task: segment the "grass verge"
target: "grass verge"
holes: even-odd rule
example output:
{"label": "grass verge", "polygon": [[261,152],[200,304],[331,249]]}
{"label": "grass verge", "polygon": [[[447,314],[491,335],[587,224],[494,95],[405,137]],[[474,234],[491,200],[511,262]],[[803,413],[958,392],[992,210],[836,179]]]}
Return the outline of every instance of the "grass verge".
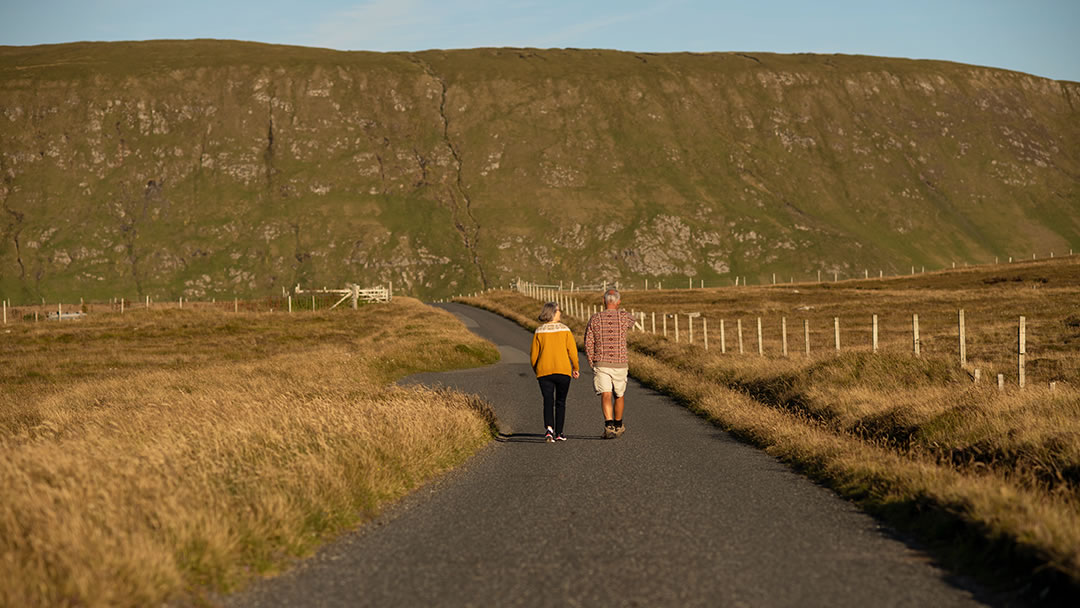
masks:
{"label": "grass verge", "polygon": [[[1068,605],[1080,592],[1080,395],[1068,385],[1053,392],[1043,388],[999,393],[995,388],[973,385],[965,372],[946,358],[852,352],[808,358],[737,357],[641,332],[630,335],[630,373],[643,383],[669,395],[721,427],[760,447],[896,526],[920,538],[948,566],[972,574],[1013,597]],[[530,319],[539,303],[516,293],[495,292],[461,301],[490,310],[530,328],[537,324]],[[567,320],[580,340],[584,324],[578,319]]]}
{"label": "grass verge", "polygon": [[[25,326],[3,338],[19,355],[18,372],[8,372],[0,405],[0,484],[6,496],[0,506],[1,606],[139,606],[233,590],[254,576],[276,570],[329,537],[376,514],[380,507],[467,458],[493,437],[493,416],[485,404],[458,392],[394,386],[389,382],[412,371],[447,369],[494,362],[499,354],[448,315],[406,298],[389,304],[308,316],[242,315],[223,320],[219,313],[162,313],[105,317],[59,326]],[[88,362],[85,368],[70,363],[62,354]]]}

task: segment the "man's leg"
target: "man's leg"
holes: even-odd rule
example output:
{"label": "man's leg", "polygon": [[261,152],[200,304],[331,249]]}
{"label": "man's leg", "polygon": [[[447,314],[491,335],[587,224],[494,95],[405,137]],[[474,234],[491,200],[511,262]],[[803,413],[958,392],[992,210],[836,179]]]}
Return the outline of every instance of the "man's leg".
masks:
{"label": "man's leg", "polygon": [[[610,423],[613,419],[613,394],[610,392],[603,392],[601,395],[601,402],[602,412],[606,423]],[[620,402],[620,414],[621,412],[621,402],[622,398],[618,398],[617,402]]]}
{"label": "man's leg", "polygon": [[[619,396],[614,398],[614,405],[612,415],[613,419],[621,421],[623,419],[624,405],[624,396]],[[611,394],[605,394],[610,397]]]}
{"label": "man's leg", "polygon": [[622,368],[612,377],[612,385],[614,398],[613,413],[616,437],[621,436],[625,430],[623,422],[623,417],[625,401],[624,397],[627,386],[626,379],[628,369]]}
{"label": "man's leg", "polygon": [[603,392],[601,395],[601,404],[605,422],[605,429],[602,437],[606,439],[616,438],[617,434],[613,417],[613,396],[611,392]]}
{"label": "man's leg", "polygon": [[625,430],[623,422],[624,400],[624,396],[619,396],[614,399],[614,406],[613,410],[615,431],[615,436],[620,437]]}

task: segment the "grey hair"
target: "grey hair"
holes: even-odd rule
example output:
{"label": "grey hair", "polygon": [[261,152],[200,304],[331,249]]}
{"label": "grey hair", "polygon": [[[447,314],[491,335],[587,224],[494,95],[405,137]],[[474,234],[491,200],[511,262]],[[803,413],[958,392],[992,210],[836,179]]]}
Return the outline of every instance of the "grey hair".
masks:
{"label": "grey hair", "polygon": [[618,290],[611,288],[605,292],[603,297],[605,305],[621,302],[621,296]]}
{"label": "grey hair", "polygon": [[545,323],[551,322],[555,317],[555,313],[560,309],[556,302],[551,301],[544,304],[542,310],[538,316],[538,320]]}

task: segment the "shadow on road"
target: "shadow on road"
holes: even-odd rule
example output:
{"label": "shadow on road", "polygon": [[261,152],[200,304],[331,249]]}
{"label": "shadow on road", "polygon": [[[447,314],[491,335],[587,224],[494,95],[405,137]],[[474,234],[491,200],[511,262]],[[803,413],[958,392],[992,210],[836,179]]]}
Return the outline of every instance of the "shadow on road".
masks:
{"label": "shadow on road", "polygon": [[[495,441],[505,443],[545,443],[544,435],[537,433],[509,433],[511,434],[500,433],[495,439]],[[603,437],[592,435],[578,435],[566,434],[568,440],[602,441]]]}

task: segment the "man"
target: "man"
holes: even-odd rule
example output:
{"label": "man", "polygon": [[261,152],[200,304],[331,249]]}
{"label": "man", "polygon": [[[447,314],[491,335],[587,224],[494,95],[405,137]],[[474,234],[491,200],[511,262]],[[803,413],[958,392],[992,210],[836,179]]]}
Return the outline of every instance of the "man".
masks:
{"label": "man", "polygon": [[594,373],[594,389],[601,398],[601,406],[605,421],[604,439],[620,437],[626,428],[623,423],[624,397],[627,381],[627,332],[636,324],[632,314],[618,308],[621,298],[617,289],[609,289],[603,294],[604,309],[591,317],[587,325],[584,338],[586,354]]}

